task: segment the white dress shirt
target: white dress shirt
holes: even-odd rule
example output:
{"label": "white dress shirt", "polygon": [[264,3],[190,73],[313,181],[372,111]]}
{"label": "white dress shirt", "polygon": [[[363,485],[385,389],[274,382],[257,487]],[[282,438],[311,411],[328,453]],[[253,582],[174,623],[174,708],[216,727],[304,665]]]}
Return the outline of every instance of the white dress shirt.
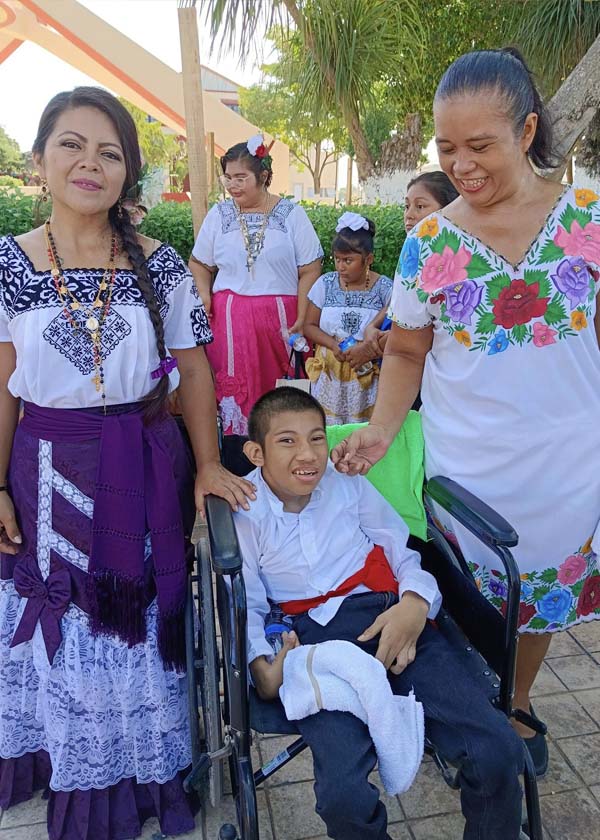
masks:
{"label": "white dress shirt", "polygon": [[[435,579],[421,568],[419,554],[407,548],[408,528],[403,520],[366,478],[341,475],[330,464],[306,507],[299,513],[285,512],[281,501],[274,495],[264,480],[259,467],[246,477],[257,486],[256,501],[250,501],[250,511],[240,509],[233,514],[242,556],[248,608],[249,662],[261,655],[270,656],[273,652],[264,632],[264,620],[270,608],[268,600],[279,602],[317,597],[335,589],[365,565],[366,558],[376,544],[382,547],[399,586],[399,596],[408,591],[415,592],[430,605],[428,618],[434,618],[441,604],[441,597]],[[336,614],[345,596],[337,596],[310,610],[310,618],[325,626]],[[369,590],[363,585],[358,585],[351,594]]]}

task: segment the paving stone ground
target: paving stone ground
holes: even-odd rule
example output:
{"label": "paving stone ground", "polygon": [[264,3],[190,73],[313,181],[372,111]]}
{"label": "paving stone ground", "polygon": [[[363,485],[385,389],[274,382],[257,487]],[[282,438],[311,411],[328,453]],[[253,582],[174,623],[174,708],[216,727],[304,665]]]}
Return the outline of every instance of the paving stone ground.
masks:
{"label": "paving stone ground", "polygon": [[[600,840],[600,622],[596,621],[556,636],[535,686],[535,711],[548,724],[550,732],[550,767],[548,776],[539,784],[546,840]],[[426,759],[411,790],[400,797],[385,797],[390,821],[389,834],[395,840],[461,840],[463,825],[458,795],[446,787],[432,762]],[[261,840],[326,840],[324,826],[314,811],[312,763],[306,751],[274,776],[259,793]],[[2,814],[0,822],[0,840],[48,840],[45,825],[45,804],[39,797]],[[185,836],[186,840],[217,840],[222,822],[235,822],[235,810],[230,796],[226,796],[220,808],[202,810],[196,830]],[[257,737],[253,750],[256,766],[270,759],[292,738]],[[142,840],[158,840],[162,837],[156,822],[146,823]]]}

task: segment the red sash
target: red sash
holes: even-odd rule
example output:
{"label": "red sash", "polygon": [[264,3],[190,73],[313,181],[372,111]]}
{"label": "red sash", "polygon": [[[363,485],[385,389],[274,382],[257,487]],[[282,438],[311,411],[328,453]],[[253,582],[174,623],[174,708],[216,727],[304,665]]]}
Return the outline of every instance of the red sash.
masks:
{"label": "red sash", "polygon": [[279,605],[286,615],[298,615],[324,603],[331,598],[347,594],[361,584],[375,592],[389,592],[398,593],[399,587],[383,550],[380,546],[375,546],[368,555],[364,566],[343,582],[337,588],[317,597],[283,602]]}

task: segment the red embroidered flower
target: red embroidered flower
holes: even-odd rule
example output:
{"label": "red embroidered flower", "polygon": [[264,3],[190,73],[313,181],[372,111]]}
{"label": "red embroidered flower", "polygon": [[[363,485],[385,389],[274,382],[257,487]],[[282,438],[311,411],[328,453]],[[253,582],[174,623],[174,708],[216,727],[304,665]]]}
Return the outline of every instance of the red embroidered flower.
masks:
{"label": "red embroidered flower", "polygon": [[233,396],[239,405],[247,397],[247,390],[244,383],[228,375],[226,371],[221,371],[216,375],[215,389],[218,402],[225,397]]}
{"label": "red embroidered flower", "polygon": [[600,609],[600,576],[596,575],[587,579],[579,596],[576,608],[577,616],[586,616]]}
{"label": "red embroidered flower", "polygon": [[[528,624],[531,619],[536,615],[536,606],[527,604],[521,602],[519,606],[519,613],[518,626],[522,627]],[[507,602],[503,600],[501,607],[501,612],[504,617],[506,617]]]}
{"label": "red embroidered flower", "polygon": [[255,156],[262,159],[263,158],[267,156],[267,150],[265,145],[261,143],[256,149]]}
{"label": "red embroidered flower", "polygon": [[542,316],[546,311],[548,304],[549,298],[538,298],[539,288],[539,283],[533,283],[529,285],[523,280],[513,280],[509,286],[502,289],[493,306],[494,318],[495,323],[509,330],[516,325],[522,325],[528,323],[532,318]]}

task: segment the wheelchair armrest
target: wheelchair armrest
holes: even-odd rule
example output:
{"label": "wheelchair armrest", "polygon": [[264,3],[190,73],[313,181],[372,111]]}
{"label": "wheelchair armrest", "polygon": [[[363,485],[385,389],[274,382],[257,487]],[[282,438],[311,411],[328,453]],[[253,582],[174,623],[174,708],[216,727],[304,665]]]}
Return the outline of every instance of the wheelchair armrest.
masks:
{"label": "wheelchair armrest", "polygon": [[426,494],[446,510],[465,527],[486,544],[493,546],[515,547],[518,543],[518,536],[515,530],[506,520],[478,498],[454,481],[446,477],[437,476],[427,481],[425,488]]}
{"label": "wheelchair armrest", "polygon": [[242,560],[230,506],[224,499],[209,494],[205,500],[213,569],[216,573],[231,575],[242,570]]}

